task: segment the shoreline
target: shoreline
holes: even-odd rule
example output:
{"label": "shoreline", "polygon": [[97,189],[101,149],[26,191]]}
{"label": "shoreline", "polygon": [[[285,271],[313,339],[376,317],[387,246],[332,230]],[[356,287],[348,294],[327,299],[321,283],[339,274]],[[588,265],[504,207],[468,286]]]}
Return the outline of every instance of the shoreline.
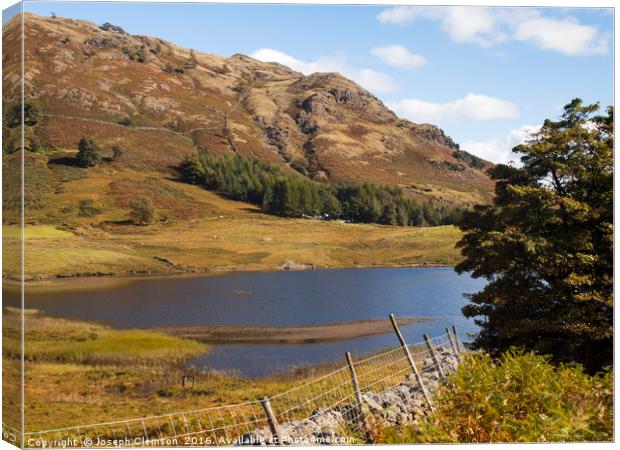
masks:
{"label": "shoreline", "polygon": [[[41,279],[23,281],[24,287],[35,292],[56,292],[100,290],[112,289],[121,286],[147,280],[168,279],[187,279],[226,275],[243,272],[300,272],[325,270],[368,269],[395,269],[418,268],[447,268],[455,266],[447,264],[424,263],[422,264],[385,265],[362,265],[318,267],[293,269],[277,268],[226,268],[210,269],[199,272],[156,272],[141,274],[136,274],[69,276],[59,276]],[[3,290],[18,292],[22,284],[19,280],[3,277],[2,282]]]}
{"label": "shoreline", "polygon": [[[221,325],[171,326],[151,328],[150,330],[167,334],[175,337],[213,344],[275,344],[279,345],[294,344],[308,344],[350,340],[373,335],[384,334],[393,331],[391,323],[383,319],[367,319],[358,321],[286,327],[264,327],[237,325]],[[397,323],[401,326],[437,320],[433,317],[402,317],[397,319]]]}

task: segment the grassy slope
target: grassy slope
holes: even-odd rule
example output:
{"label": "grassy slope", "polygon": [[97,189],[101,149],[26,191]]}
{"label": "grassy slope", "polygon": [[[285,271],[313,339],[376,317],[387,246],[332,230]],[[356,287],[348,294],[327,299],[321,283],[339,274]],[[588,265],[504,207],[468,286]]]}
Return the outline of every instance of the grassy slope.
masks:
{"label": "grassy slope", "polygon": [[[85,170],[74,168],[68,177],[66,168],[53,168],[45,180],[51,187],[40,199],[39,207],[26,210],[26,222],[38,224],[26,227],[25,262],[26,278],[31,280],[63,276],[105,274],[122,275],[137,273],[168,273],[213,270],[248,270],[279,269],[290,260],[298,265],[320,267],[366,266],[453,265],[460,258],[454,246],[461,233],[455,227],[412,228],[343,223],[305,219],[287,219],[264,214],[252,205],[231,201],[198,187],[178,182],[154,172],[135,172],[106,163],[95,169]],[[130,200],[139,196],[150,197],[158,208],[161,220],[156,224],[142,228],[128,224]],[[5,248],[4,277],[18,278],[19,229],[13,225],[5,225],[3,229]],[[80,217],[78,203],[86,199],[102,212],[92,217]]]}

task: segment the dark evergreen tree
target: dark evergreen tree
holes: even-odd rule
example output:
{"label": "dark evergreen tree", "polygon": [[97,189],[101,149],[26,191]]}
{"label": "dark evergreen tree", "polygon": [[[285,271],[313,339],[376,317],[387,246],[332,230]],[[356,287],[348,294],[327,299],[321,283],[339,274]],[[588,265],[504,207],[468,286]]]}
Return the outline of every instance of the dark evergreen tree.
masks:
{"label": "dark evergreen tree", "polygon": [[[353,222],[376,223],[407,226],[419,226],[427,223],[423,218],[422,210],[402,189],[395,187],[382,187],[369,183],[358,185],[334,185],[316,182],[299,175],[285,173],[279,168],[238,155],[218,157],[207,153],[187,159],[181,167],[181,171],[185,180],[200,185],[233,199],[245,201],[258,205],[267,212],[288,217],[317,216],[333,219],[342,218]],[[436,206],[428,203],[425,210],[431,219],[433,225],[442,224],[442,217]],[[452,219],[446,218],[446,222]]]}
{"label": "dark evergreen tree", "polygon": [[522,168],[499,165],[492,170],[492,175],[497,181],[493,205],[477,206],[472,212],[465,212],[460,227],[465,234],[459,244],[465,259],[455,268],[459,273],[470,272],[476,278],[483,277],[490,281],[483,290],[470,296],[471,303],[462,310],[467,317],[474,317],[481,330],[474,343],[477,348],[483,348],[496,355],[514,346],[552,355],[556,361],[577,361],[594,371],[613,362],[613,108],[609,108],[605,116],[597,116],[598,104],[584,105],[579,98],[564,107],[564,112],[559,121],[546,120],[540,131],[524,144],[513,149],[522,155]]}
{"label": "dark evergreen tree", "polygon": [[79,142],[78,147],[78,153],[76,157],[77,164],[82,167],[93,167],[97,165],[101,160],[100,150],[94,141],[83,137]]}

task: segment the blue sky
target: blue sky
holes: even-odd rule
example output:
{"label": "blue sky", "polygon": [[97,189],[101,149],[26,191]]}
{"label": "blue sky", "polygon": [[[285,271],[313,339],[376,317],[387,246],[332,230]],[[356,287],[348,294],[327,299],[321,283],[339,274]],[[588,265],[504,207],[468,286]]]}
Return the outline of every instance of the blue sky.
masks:
{"label": "blue sky", "polygon": [[52,11],[59,16],[90,20],[99,24],[107,22],[122,26],[130,33],[156,36],[190,48],[226,56],[243,53],[265,60],[282,62],[302,72],[337,71],[363,85],[400,115],[413,121],[437,123],[464,148],[492,161],[503,162],[512,159],[509,150],[547,117],[557,117],[562,106],[575,97],[608,105],[613,103],[613,13],[611,9],[565,8],[403,7],[373,6],[275,5],[72,3],[25,2],[24,10],[49,16]]}

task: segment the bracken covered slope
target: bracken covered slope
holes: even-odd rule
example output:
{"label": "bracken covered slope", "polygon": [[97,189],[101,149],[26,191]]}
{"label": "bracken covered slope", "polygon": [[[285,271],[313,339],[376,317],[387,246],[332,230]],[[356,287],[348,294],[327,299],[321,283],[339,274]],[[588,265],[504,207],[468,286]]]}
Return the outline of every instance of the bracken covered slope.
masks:
{"label": "bracken covered slope", "polygon": [[[74,151],[81,136],[92,138],[104,149],[120,146],[124,154],[113,162],[115,169],[145,170],[167,173],[187,156],[201,150],[217,154],[236,153],[297,171],[318,181],[353,182],[371,181],[380,184],[400,185],[419,198],[433,198],[445,203],[468,204],[488,201],[494,185],[485,172],[490,163],[470,160],[442,130],[433,125],[412,123],[399,118],[371,94],[350,80],[333,73],[318,73],[306,76],[277,63],[265,63],[240,54],[227,58],[186,49],[153,37],[129,35],[120,28],[108,25],[101,26],[85,21],[26,14],[24,18],[26,96],[35,100],[45,113],[35,131],[46,152]],[[4,24],[4,107],[19,101],[18,78],[13,70],[19,62],[18,22],[16,18]]]}

